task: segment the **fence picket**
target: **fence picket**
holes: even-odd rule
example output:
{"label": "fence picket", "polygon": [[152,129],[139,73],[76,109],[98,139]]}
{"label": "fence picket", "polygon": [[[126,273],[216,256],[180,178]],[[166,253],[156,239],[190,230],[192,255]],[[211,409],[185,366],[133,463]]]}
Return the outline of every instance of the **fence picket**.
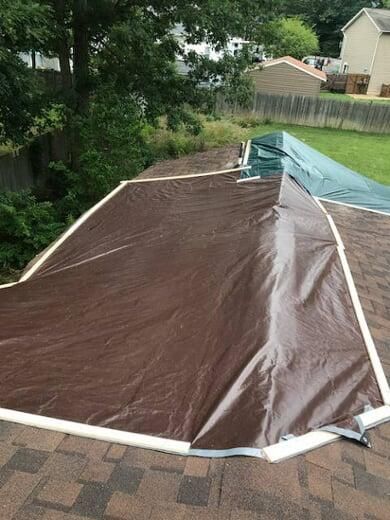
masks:
{"label": "fence picket", "polygon": [[243,115],[248,113],[262,120],[269,120],[279,123],[305,125],[315,127],[323,127],[379,133],[390,133],[390,105],[366,102],[346,101],[317,97],[293,95],[278,95],[256,92],[248,108],[236,105],[232,106],[220,97],[217,102],[217,111],[232,114]]}

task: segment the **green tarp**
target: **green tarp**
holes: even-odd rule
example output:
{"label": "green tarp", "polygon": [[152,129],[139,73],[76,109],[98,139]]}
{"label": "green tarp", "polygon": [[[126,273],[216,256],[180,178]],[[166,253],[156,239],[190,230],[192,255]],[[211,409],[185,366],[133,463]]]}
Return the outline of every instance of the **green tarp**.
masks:
{"label": "green tarp", "polygon": [[276,174],[287,173],[298,181],[311,195],[337,202],[354,205],[369,209],[390,213],[390,186],[384,186],[353,171],[322,154],[286,132],[276,132],[253,139],[249,157],[249,164],[253,167],[244,173],[242,177],[251,176],[259,176],[264,177]]}

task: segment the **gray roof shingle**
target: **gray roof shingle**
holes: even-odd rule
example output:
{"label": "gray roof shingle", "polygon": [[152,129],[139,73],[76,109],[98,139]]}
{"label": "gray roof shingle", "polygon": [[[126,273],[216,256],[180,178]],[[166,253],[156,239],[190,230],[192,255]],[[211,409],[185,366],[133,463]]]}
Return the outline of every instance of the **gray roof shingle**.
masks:
{"label": "gray roof shingle", "polygon": [[382,9],[370,8],[366,8],[365,10],[375,23],[381,31],[386,32],[390,32],[390,9]]}

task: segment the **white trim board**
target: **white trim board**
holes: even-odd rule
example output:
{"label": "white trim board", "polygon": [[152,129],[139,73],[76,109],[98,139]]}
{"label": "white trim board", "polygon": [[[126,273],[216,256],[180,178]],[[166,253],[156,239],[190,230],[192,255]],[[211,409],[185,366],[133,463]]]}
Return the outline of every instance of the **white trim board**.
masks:
{"label": "white trim board", "polygon": [[385,212],[378,210],[373,209],[355,205],[348,203],[333,200],[321,197],[314,197],[317,201],[328,202],[334,204],[336,204],[348,207],[355,209],[371,212],[390,217],[390,213]]}
{"label": "white trim board", "polygon": [[3,288],[11,287],[12,286],[18,283],[19,282],[11,282],[9,283],[8,283],[0,285],[0,289]]}
{"label": "white trim board", "polygon": [[339,256],[343,269],[348,289],[352,302],[355,313],[367,351],[373,370],[375,374],[380,391],[385,405],[390,405],[390,388],[379,357],[370,331],[366,321],[365,317],[348,262],[345,252],[345,248],[340,235],[332,217],[317,198],[313,197],[328,220],[330,228],[335,238]]}
{"label": "white trim board", "polygon": [[251,140],[248,140],[246,143],[245,151],[242,164],[243,166],[247,166],[248,164],[249,156],[251,148]]}
{"label": "white trim board", "polygon": [[[267,447],[262,450],[264,457],[268,462],[277,463],[326,445],[342,438],[336,434],[324,431],[313,431],[298,437],[294,437],[290,439]],[[384,423],[390,420],[390,406],[383,406],[364,413],[358,416],[362,422],[365,429],[368,429]]]}
{"label": "white trim board", "polygon": [[261,177],[259,176],[252,176],[254,177],[249,177],[238,179],[236,180],[237,184],[246,183],[256,181],[261,179]]}
{"label": "white trim board", "polygon": [[[384,401],[384,405],[376,409],[365,412],[358,416],[362,423],[364,428],[368,429],[383,423],[390,421],[390,391],[389,386],[367,324],[364,315],[344,250],[344,245],[336,226],[332,218],[321,203],[318,197],[312,197],[328,219],[328,222],[336,241],[339,256],[341,261],[352,302],[367,350],[373,370],[375,374],[380,391]],[[301,436],[282,441],[274,445],[263,448],[263,455],[269,462],[276,463],[323,446],[341,438],[339,435],[324,431],[313,431]]]}
{"label": "white trim board", "polygon": [[363,8],[363,10],[366,14],[377,30],[381,33],[383,32],[377,24],[370,14],[367,9],[369,8]]}
{"label": "white trim board", "polygon": [[218,171],[214,171],[206,173],[187,175],[166,177],[162,177],[142,179],[135,179],[122,181],[119,185],[96,204],[88,210],[75,221],[73,225],[69,227],[59,239],[52,244],[42,256],[18,281],[0,285],[0,289],[10,287],[16,284],[21,283],[29,279],[32,275],[51,255],[59,246],[63,244],[66,239],[72,234],[94,213],[110,199],[116,195],[127,183],[138,183],[158,181],[178,179],[183,179],[195,177],[202,177],[211,175],[215,175],[238,172],[250,169],[252,166],[239,166],[241,167]]}
{"label": "white trim board", "polygon": [[349,27],[364,13],[366,14],[369,19],[380,33],[382,32],[374,20],[370,15],[366,8],[362,8],[361,10],[357,12],[355,16],[348,21],[340,30],[344,33],[345,30]]}
{"label": "white trim board", "polygon": [[141,448],[150,449],[181,455],[187,455],[190,448],[190,442],[179,441],[148,435],[132,433],[123,431],[65,420],[47,417],[4,408],[0,408],[0,420],[12,422],[34,427],[97,440],[133,446]]}
{"label": "white trim board", "polygon": [[[369,70],[370,78],[369,82],[370,84],[372,73],[377,55],[378,48],[380,39],[382,33],[380,32],[377,37],[377,39],[374,52],[373,55],[370,67],[370,72]],[[369,85],[367,87],[367,92],[369,88]]]}
{"label": "white trim board", "polygon": [[17,283],[23,282],[29,278],[47,259],[72,233],[78,228],[95,212],[102,206],[111,198],[119,192],[124,186],[120,184],[112,191],[91,208],[87,211],[78,219],[74,223],[61,237],[61,238],[54,243],[46,252],[20,279]]}
{"label": "white trim board", "polygon": [[[78,436],[138,447],[156,450],[179,455],[201,455],[202,450],[191,452],[190,443],[152,436],[133,433],[37,415],[4,408],[0,408],[0,420],[8,421]],[[345,274],[352,301],[372,365],[384,400],[385,406],[363,413],[359,417],[365,428],[370,428],[390,420],[390,390],[366,322],[360,303],[345,254],[343,243],[332,218],[318,199],[314,197],[314,199],[326,216],[336,241],[338,250]],[[262,449],[262,455],[270,462],[278,462],[319,447],[339,439],[339,435],[323,431],[314,431]],[[95,211],[122,188],[127,182],[125,181],[81,217],[64,235],[44,256],[45,260],[51,253],[57,247]],[[208,174],[197,174],[189,177],[209,175],[226,172],[212,172]],[[165,180],[170,179],[166,177],[156,180]],[[41,257],[40,264],[44,261]],[[5,284],[9,286],[14,284]]]}
{"label": "white trim board", "polygon": [[[277,463],[320,447],[340,439],[339,435],[324,431],[314,431],[264,448],[260,450],[241,448],[229,450],[215,450],[215,455],[209,450],[193,450],[189,442],[180,441],[148,435],[134,433],[70,421],[42,416],[4,408],[0,408],[0,420],[81,437],[136,447],[144,449],[149,449],[184,456],[216,457],[234,455],[236,450],[242,450],[241,455],[254,456],[253,451],[260,451],[256,456],[265,458],[268,462]],[[359,416],[365,429],[371,428],[390,420],[390,406],[383,406],[364,413]]]}
{"label": "white trim board", "polygon": [[342,33],[343,32],[364,12],[364,8],[362,8],[341,28]]}
{"label": "white trim board", "polygon": [[285,59],[278,59],[269,63],[266,63],[262,66],[264,70],[265,68],[274,66],[280,64],[287,64],[298,70],[307,74],[323,82],[326,82],[327,80],[314,72],[313,73],[309,71],[302,67],[300,67],[294,63],[291,62]]}
{"label": "white trim board", "polygon": [[236,168],[227,169],[218,171],[214,171],[203,173],[183,175],[171,176],[156,177],[144,178],[136,178],[134,179],[121,181],[121,184],[126,184],[141,183],[161,181],[174,180],[186,179],[191,178],[202,177],[214,175],[218,175],[230,173],[234,173],[242,171],[251,169],[251,166],[242,165]]}

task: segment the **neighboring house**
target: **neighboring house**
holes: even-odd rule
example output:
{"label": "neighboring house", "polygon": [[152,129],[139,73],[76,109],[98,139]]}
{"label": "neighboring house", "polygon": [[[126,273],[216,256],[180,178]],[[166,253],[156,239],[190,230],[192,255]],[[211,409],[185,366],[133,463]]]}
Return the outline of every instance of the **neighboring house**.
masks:
{"label": "neighboring house", "polygon": [[187,43],[187,34],[183,25],[177,24],[173,30],[172,33],[179,44],[184,54],[188,54],[190,52],[194,52],[199,55],[205,56],[214,61],[217,61],[222,58],[225,54],[236,55],[243,47],[250,43],[240,38],[231,38],[229,39],[225,48],[217,51],[210,43],[202,42],[195,44],[191,44]]}
{"label": "neighboring house", "polygon": [[367,94],[372,95],[379,95],[383,84],[390,84],[390,10],[386,9],[362,8],[342,29],[344,37],[341,54],[342,63],[341,72],[355,74],[368,74],[371,76],[368,87]]}
{"label": "neighboring house", "polygon": [[261,92],[275,94],[291,94],[313,96],[317,96],[320,92],[321,84],[326,81],[326,73],[302,62],[290,56],[285,56],[265,63],[261,66],[250,70],[248,73],[254,82],[256,91]]}
{"label": "neighboring house", "polygon": [[[25,52],[18,54],[22,60],[28,67],[32,68],[50,70],[60,71],[60,67],[58,58],[54,57],[55,58],[49,58],[44,56],[40,53],[36,53],[34,54]],[[35,64],[33,63],[35,59]]]}
{"label": "neighboring house", "polygon": [[218,50],[208,42],[202,42],[195,44],[191,44],[187,43],[187,34],[183,25],[177,24],[172,32],[181,48],[182,54],[178,55],[176,59],[177,68],[179,73],[185,75],[189,73],[189,68],[184,59],[190,52],[195,52],[198,56],[203,56],[213,61],[218,61],[226,55],[235,56],[245,47],[249,46],[252,54],[252,58],[254,62],[263,61],[266,57],[263,47],[252,43],[241,38],[235,37],[230,38],[224,48]]}

